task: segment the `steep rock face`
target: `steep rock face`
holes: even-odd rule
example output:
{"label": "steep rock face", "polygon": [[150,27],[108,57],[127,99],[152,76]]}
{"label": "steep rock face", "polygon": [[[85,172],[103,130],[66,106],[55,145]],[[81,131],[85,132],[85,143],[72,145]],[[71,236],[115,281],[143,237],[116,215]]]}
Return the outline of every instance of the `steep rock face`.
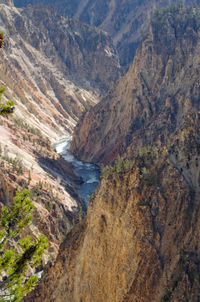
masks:
{"label": "steep rock face", "polygon": [[[49,245],[48,258],[55,258],[60,243],[63,237],[78,220],[78,212],[80,208],[80,201],[77,195],[76,191],[82,180],[76,174],[71,165],[66,163],[53,149],[52,144],[58,141],[61,137],[70,135],[80,115],[99,100],[99,95],[109,89],[117,79],[120,73],[118,58],[112,42],[108,35],[87,25],[60,16],[52,9],[45,9],[40,6],[23,9],[16,9],[11,1],[0,0],[0,31],[5,31],[5,47],[0,49],[1,60],[0,65],[0,85],[4,86],[6,90],[0,102],[5,102],[10,99],[14,100],[15,109],[13,114],[8,117],[0,116],[0,176],[0,190],[5,191],[0,202],[9,205],[16,189],[23,190],[25,187],[29,189],[35,206],[34,221],[30,232],[35,235],[39,231],[44,233],[49,238]],[[5,185],[6,182],[10,184],[9,188]],[[12,188],[12,195],[9,189]]]}
{"label": "steep rock face", "polygon": [[[134,0],[121,1],[115,0],[104,0],[100,1],[94,0],[58,0],[54,2],[50,0],[15,0],[15,4],[20,7],[32,3],[41,2],[47,5],[53,5],[60,13],[77,19],[93,26],[100,27],[111,35],[120,55],[121,64],[126,67],[131,63],[137,47],[143,36],[146,32],[148,25],[153,14],[157,8],[165,7],[173,3],[180,2],[176,0],[166,0],[162,1],[154,0],[149,1],[143,0],[138,1]],[[194,2],[190,0],[181,1],[185,4],[190,4]]]}
{"label": "steep rock face", "polygon": [[[148,37],[140,49],[141,59],[138,53],[129,72],[120,83],[113,95],[120,95],[116,103],[105,101],[104,113],[108,119],[115,117],[120,110],[123,117],[118,128],[126,130],[125,122],[130,119],[130,113],[134,122],[134,114],[139,113],[138,118],[145,116],[147,124],[145,128],[131,128],[132,141],[128,148],[127,155],[131,158],[134,166],[124,173],[120,168],[111,171],[103,179],[89,206],[87,214],[83,221],[70,232],[60,248],[56,263],[46,268],[41,282],[34,291],[27,296],[23,301],[65,302],[150,302],[178,301],[199,302],[200,283],[199,279],[200,269],[199,218],[200,206],[199,202],[200,184],[200,140],[199,87],[198,83],[199,65],[198,53],[199,49],[198,26],[199,14],[197,10],[192,11],[182,10],[174,12],[170,11],[157,17],[152,26]],[[135,100],[135,82],[138,86],[138,104]],[[141,67],[152,66],[148,74],[145,68],[141,74]],[[125,115],[122,109],[126,107],[126,97],[128,109]],[[145,48],[149,46],[149,50],[144,57]],[[128,98],[130,92],[134,99]],[[169,48],[164,47],[167,41]],[[102,109],[103,104],[96,106]],[[94,114],[96,108],[90,112]]]}
{"label": "steep rock face", "polygon": [[92,161],[98,163],[111,163],[118,154],[133,158],[138,152],[139,145],[159,145],[167,142],[170,135],[174,135],[184,127],[185,120],[188,114],[192,114],[196,115],[199,109],[199,85],[200,45],[198,19],[199,21],[199,12],[195,9],[183,9],[181,12],[170,10],[162,15],[157,15],[151,25],[148,36],[143,42],[137,52],[134,60],[128,72],[119,82],[115,90],[111,91],[102,101],[83,116],[74,132],[73,140],[71,146],[71,150],[78,157],[87,161]]}
{"label": "steep rock face", "polygon": [[16,118],[15,113],[8,118],[0,116],[0,132],[1,136],[0,149],[0,205],[11,206],[16,190],[23,191],[26,187],[30,192],[30,197],[33,201],[34,205],[34,215],[33,222],[28,229],[29,234],[36,236],[40,232],[46,235],[49,240],[49,249],[45,258],[45,262],[56,257],[60,243],[63,238],[71,228],[74,223],[78,221],[78,213],[81,203],[77,195],[76,191],[82,180],[74,171],[72,166],[63,160],[55,151],[51,145],[49,140],[36,128],[31,127],[21,120]]}
{"label": "steep rock face", "polygon": [[[56,14],[54,10],[50,9],[45,9],[40,6],[34,8],[30,7],[22,10],[17,9],[13,6],[4,4],[0,4],[1,8],[0,15],[0,28],[5,31],[6,41],[4,49],[1,53],[1,75],[2,83],[13,92],[13,98],[16,97],[25,107],[21,106],[20,110],[21,114],[27,109],[25,115],[29,115],[29,119],[35,119],[36,114],[42,122],[41,131],[44,131],[45,124],[51,128],[60,128],[61,135],[67,130],[71,132],[78,118],[87,107],[98,102],[98,96],[112,86],[119,76],[119,65],[117,56],[115,50],[109,37],[101,31],[94,30],[88,26],[76,21],[69,20]],[[50,121],[48,116],[52,116]],[[37,122],[34,124],[41,124]]]}
{"label": "steep rock face", "polygon": [[27,296],[23,301],[74,302],[86,301],[105,302],[147,302],[152,301],[156,302],[165,301],[183,301],[197,302],[200,286],[198,276],[200,269],[199,265],[200,261],[199,256],[200,251],[198,230],[200,225],[199,214],[199,203],[185,183],[184,179],[175,168],[171,166],[167,158],[163,155],[162,160],[158,159],[156,165],[159,181],[150,184],[151,179],[151,173],[155,173],[151,163],[146,162],[150,175],[142,178],[136,163],[133,171],[116,175],[102,181],[95,198],[89,206],[87,216],[81,224],[73,229],[61,246],[58,257],[55,264],[46,268],[43,279],[34,292]]}

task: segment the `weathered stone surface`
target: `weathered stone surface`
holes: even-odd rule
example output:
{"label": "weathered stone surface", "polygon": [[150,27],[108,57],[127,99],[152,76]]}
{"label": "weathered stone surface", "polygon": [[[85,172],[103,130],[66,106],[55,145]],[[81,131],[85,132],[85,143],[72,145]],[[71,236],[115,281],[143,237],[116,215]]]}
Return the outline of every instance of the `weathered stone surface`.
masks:
{"label": "weathered stone surface", "polygon": [[[5,42],[4,49],[1,49],[1,67],[0,76],[1,84],[5,85],[16,102],[20,111],[21,117],[23,114],[33,123],[39,127],[41,122],[40,130],[44,132],[52,132],[48,137],[53,137],[56,132],[61,135],[71,132],[82,112],[99,101],[99,94],[104,93],[113,85],[120,75],[119,61],[113,44],[109,36],[101,30],[94,29],[87,25],[82,24],[78,21],[74,21],[60,16],[52,9],[47,9],[43,8],[39,5],[35,7],[29,7],[23,10],[4,4],[0,4],[0,29],[5,32]],[[39,122],[35,121],[37,115]]]}
{"label": "weathered stone surface", "polygon": [[35,235],[40,231],[48,237],[49,243],[48,259],[55,258],[60,243],[73,224],[77,222],[80,200],[76,192],[78,185],[82,180],[76,174],[71,165],[66,163],[53,149],[52,144],[59,141],[61,137],[70,135],[80,115],[99,100],[99,95],[109,89],[117,79],[120,73],[119,61],[113,44],[109,36],[102,31],[58,15],[52,8],[46,9],[40,6],[16,9],[11,1],[0,1],[0,31],[4,31],[5,42],[0,51],[0,85],[4,86],[6,90],[1,102],[13,99],[15,108],[14,113],[8,117],[0,116],[0,202],[9,205],[12,201],[16,189],[23,190],[25,187],[29,189],[35,206],[34,219],[30,232]]}
{"label": "weathered stone surface", "polygon": [[[46,269],[44,277],[34,292],[28,295],[24,301],[73,302],[87,301],[104,302],[132,301],[143,302],[153,301],[158,302],[169,292],[172,301],[181,301],[179,297],[183,296],[188,297],[188,301],[198,301],[199,283],[198,277],[199,269],[199,254],[200,250],[198,237],[199,219],[199,203],[192,196],[183,179],[175,169],[163,161],[157,163],[159,182],[149,186],[148,181],[139,177],[139,169],[135,166],[135,170],[125,174],[123,173],[102,181],[95,198],[89,206],[87,216],[80,225],[73,229],[61,246],[58,258],[53,266]],[[193,270],[197,272],[195,276],[191,275]]]}
{"label": "weathered stone surface", "polygon": [[37,130],[27,125],[23,125],[18,123],[14,124],[12,120],[13,116],[9,119],[1,117],[1,122],[5,126],[0,126],[1,139],[0,150],[0,208],[2,205],[11,206],[16,190],[23,191],[26,187],[30,192],[30,197],[33,201],[34,205],[34,215],[33,222],[26,231],[33,236],[37,236],[39,232],[45,234],[49,240],[49,248],[48,252],[45,256],[45,261],[55,259],[60,243],[72,226],[78,219],[78,206],[80,202],[76,192],[78,185],[82,182],[81,178],[74,173],[73,167],[62,159],[54,150],[50,144]]}
{"label": "weathered stone surface", "polygon": [[132,158],[138,153],[137,148],[141,145],[155,145],[166,144],[168,139],[184,127],[186,115],[191,114],[197,115],[199,108],[199,84],[200,44],[198,22],[198,16],[194,17],[197,12],[190,18],[186,12],[181,16],[176,13],[166,13],[160,21],[158,15],[151,24],[148,36],[143,42],[137,52],[134,60],[127,74],[119,80],[117,87],[109,94],[96,106],[84,115],[75,129],[71,149],[74,154],[81,159],[98,163],[112,163],[118,154]]}
{"label": "weathered stone surface", "polygon": [[[197,10],[190,11],[189,18],[184,8],[174,14],[170,11],[154,20],[147,38],[142,44],[128,73],[119,83],[115,91],[86,115],[82,122],[88,135],[88,144],[82,156],[87,159],[112,162],[115,154],[111,153],[111,145],[133,160],[133,167],[127,172],[113,172],[102,180],[93,199],[90,203],[87,214],[83,221],[70,232],[60,248],[55,265],[47,267],[41,282],[34,291],[27,296],[23,301],[65,302],[164,302],[199,301],[200,284],[199,280],[200,268],[200,246],[199,242],[200,212],[199,196],[200,188],[200,148],[199,79],[199,30],[197,26],[199,19]],[[89,139],[93,140],[94,153],[88,149]],[[130,133],[130,141],[125,141],[123,137]],[[92,125],[96,127],[95,136],[92,135]],[[99,147],[98,141],[105,143]]]}
{"label": "weathered stone surface", "polygon": [[[140,42],[146,34],[151,18],[156,9],[167,6],[180,1],[174,0],[153,0],[149,1],[145,0],[128,0],[124,1],[112,0],[58,0],[54,3],[50,0],[14,0],[15,4],[20,7],[29,4],[34,4],[41,1],[45,5],[53,5],[60,13],[79,20],[85,23],[101,28],[110,34],[114,42],[120,56],[121,64],[126,68],[128,68],[135,54],[135,52]],[[193,0],[183,0],[183,4],[190,4],[194,2]]]}

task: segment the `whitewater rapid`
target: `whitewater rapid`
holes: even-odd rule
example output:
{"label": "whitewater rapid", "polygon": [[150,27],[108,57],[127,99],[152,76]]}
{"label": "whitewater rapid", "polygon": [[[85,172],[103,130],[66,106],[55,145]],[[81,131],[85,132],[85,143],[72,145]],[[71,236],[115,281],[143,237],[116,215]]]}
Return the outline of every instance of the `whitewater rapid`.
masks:
{"label": "whitewater rapid", "polygon": [[82,198],[86,205],[87,207],[89,202],[89,197],[94,191],[99,183],[100,179],[100,170],[98,166],[93,164],[87,163],[86,163],[75,158],[75,157],[72,153],[68,151],[72,138],[71,136],[67,138],[64,138],[57,143],[54,144],[54,147],[57,153],[59,153],[65,160],[73,165],[74,169],[78,175],[82,177],[83,181],[83,182],[80,186],[77,192],[81,198]]}

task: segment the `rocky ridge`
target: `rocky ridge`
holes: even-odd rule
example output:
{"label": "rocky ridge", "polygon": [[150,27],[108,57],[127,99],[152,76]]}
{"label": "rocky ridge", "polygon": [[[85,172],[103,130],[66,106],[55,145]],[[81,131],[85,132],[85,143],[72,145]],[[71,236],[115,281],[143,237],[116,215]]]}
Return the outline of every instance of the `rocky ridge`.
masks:
{"label": "rocky ridge", "polygon": [[[124,77],[120,79],[116,88],[112,91],[98,104],[83,116],[75,130],[71,146],[71,150],[75,155],[83,160],[98,163],[112,163],[118,154],[125,157],[132,158],[138,154],[138,150],[140,146],[158,146],[166,144],[170,136],[178,136],[181,131],[184,127],[186,119],[192,120],[191,116],[195,116],[194,120],[198,120],[198,114],[199,106],[198,102],[199,92],[199,53],[200,49],[199,38],[199,18],[197,9],[188,8],[181,17],[176,9],[156,16],[150,27],[149,33],[147,37],[142,43],[128,72]],[[189,15],[193,10],[193,16]]]}
{"label": "rocky ridge", "polygon": [[[89,206],[86,217],[69,233],[60,248],[56,262],[46,267],[43,278],[35,290],[26,297],[23,301],[74,302],[150,302],[179,301],[198,302],[200,289],[199,277],[200,273],[199,214],[200,162],[200,137],[199,126],[200,122],[199,105],[199,54],[200,46],[199,27],[200,13],[198,9],[189,9],[177,7],[158,14],[153,21],[147,37],[142,44],[127,75],[121,80],[114,91],[84,116],[82,123],[85,127],[85,132],[89,134],[88,141],[92,138],[94,151],[90,152],[86,141],[86,149],[82,149],[84,159],[99,162],[113,162],[118,152],[132,160],[132,165],[124,172],[123,165],[113,170],[103,178]],[[112,154],[110,150],[119,144],[122,148]],[[92,124],[96,130],[94,137],[89,131]],[[95,137],[101,140],[99,145]],[[128,136],[129,140],[123,138]]]}
{"label": "rocky ridge", "polygon": [[[29,122],[38,126],[42,119],[41,131],[52,127],[51,132],[55,132],[56,125],[60,130],[60,134],[71,132],[78,118],[82,112],[92,105],[98,102],[99,95],[109,89],[118,78],[120,71],[118,59],[114,48],[111,41],[107,35],[91,28],[76,21],[69,20],[56,14],[54,10],[50,9],[45,9],[40,6],[34,8],[29,6],[27,9],[18,9],[11,5],[1,4],[0,23],[0,27],[5,31],[6,39],[5,48],[1,53],[1,74],[2,84],[6,84],[7,89],[10,88],[16,100],[20,99],[18,106],[21,115],[29,115]],[[54,133],[47,135],[53,138]],[[36,116],[40,117],[36,121]],[[52,116],[50,121],[48,116]]]}
{"label": "rocky ridge", "polygon": [[[100,1],[94,0],[58,0],[54,2],[50,0],[15,0],[15,4],[20,7],[25,6],[28,4],[33,4],[37,2],[41,2],[45,5],[53,5],[60,13],[79,20],[83,22],[102,29],[107,32],[112,37],[119,54],[121,63],[126,68],[128,68],[135,54],[135,52],[139,44],[146,32],[152,16],[156,9],[166,7],[170,4],[180,2],[176,0],[166,0],[162,1],[154,0],[149,1],[143,0],[138,1],[134,0],[121,1],[115,0],[104,0]],[[190,0],[183,0],[183,4],[190,4],[195,1]]]}

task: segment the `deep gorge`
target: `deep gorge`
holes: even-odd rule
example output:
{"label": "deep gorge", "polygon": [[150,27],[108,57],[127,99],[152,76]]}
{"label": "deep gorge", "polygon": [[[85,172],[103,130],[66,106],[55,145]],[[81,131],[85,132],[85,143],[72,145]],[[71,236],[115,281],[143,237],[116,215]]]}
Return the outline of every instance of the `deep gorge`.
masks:
{"label": "deep gorge", "polygon": [[89,205],[86,215],[82,221],[72,229],[61,246],[55,263],[46,267],[44,275],[38,287],[24,300],[37,302],[41,299],[50,302],[86,302],[148,302],[179,301],[198,302],[200,286],[198,277],[200,273],[199,216],[199,188],[200,184],[199,171],[200,158],[199,153],[200,134],[199,129],[200,117],[198,112],[200,91],[198,83],[200,71],[199,7],[189,8],[178,5],[157,13],[151,23],[148,34],[139,47],[133,62],[126,75],[119,80],[115,88],[95,106],[82,117],[75,129],[70,149],[79,159],[93,163],[113,164],[119,153],[122,158],[131,160],[133,165],[128,171],[116,170],[102,179]]}
{"label": "deep gorge", "polygon": [[[65,15],[60,15],[53,7],[31,6],[18,9],[9,1],[1,0],[0,5],[0,27],[7,32],[7,39],[1,53],[0,84],[7,87],[4,101],[14,98],[16,110],[12,116],[0,118],[0,161],[0,203],[10,203],[17,189],[29,188],[34,204],[34,218],[27,231],[36,236],[38,232],[44,233],[49,239],[49,248],[41,268],[44,272],[37,286],[22,301],[27,302],[200,302],[200,282],[200,214],[199,194],[200,190],[200,87],[199,83],[200,69],[200,8],[198,3],[188,7],[176,1],[126,1],[118,2],[114,0],[98,2],[94,0],[72,2],[68,0],[57,2]],[[108,168],[109,173],[100,175],[100,165],[108,165],[115,168]],[[70,13],[76,20],[66,17],[65,8],[71,8]],[[172,6],[159,9],[172,2]],[[121,164],[116,166],[117,157]]]}
{"label": "deep gorge", "polygon": [[69,150],[72,138],[71,136],[67,138],[63,138],[60,142],[56,143],[53,145],[57,153],[61,155],[68,163],[71,163],[74,168],[75,172],[82,178],[82,184],[80,184],[77,190],[77,192],[82,200],[84,201],[86,207],[88,207],[89,199],[92,194],[96,188],[100,181],[100,169],[101,168],[96,165],[77,160]]}

